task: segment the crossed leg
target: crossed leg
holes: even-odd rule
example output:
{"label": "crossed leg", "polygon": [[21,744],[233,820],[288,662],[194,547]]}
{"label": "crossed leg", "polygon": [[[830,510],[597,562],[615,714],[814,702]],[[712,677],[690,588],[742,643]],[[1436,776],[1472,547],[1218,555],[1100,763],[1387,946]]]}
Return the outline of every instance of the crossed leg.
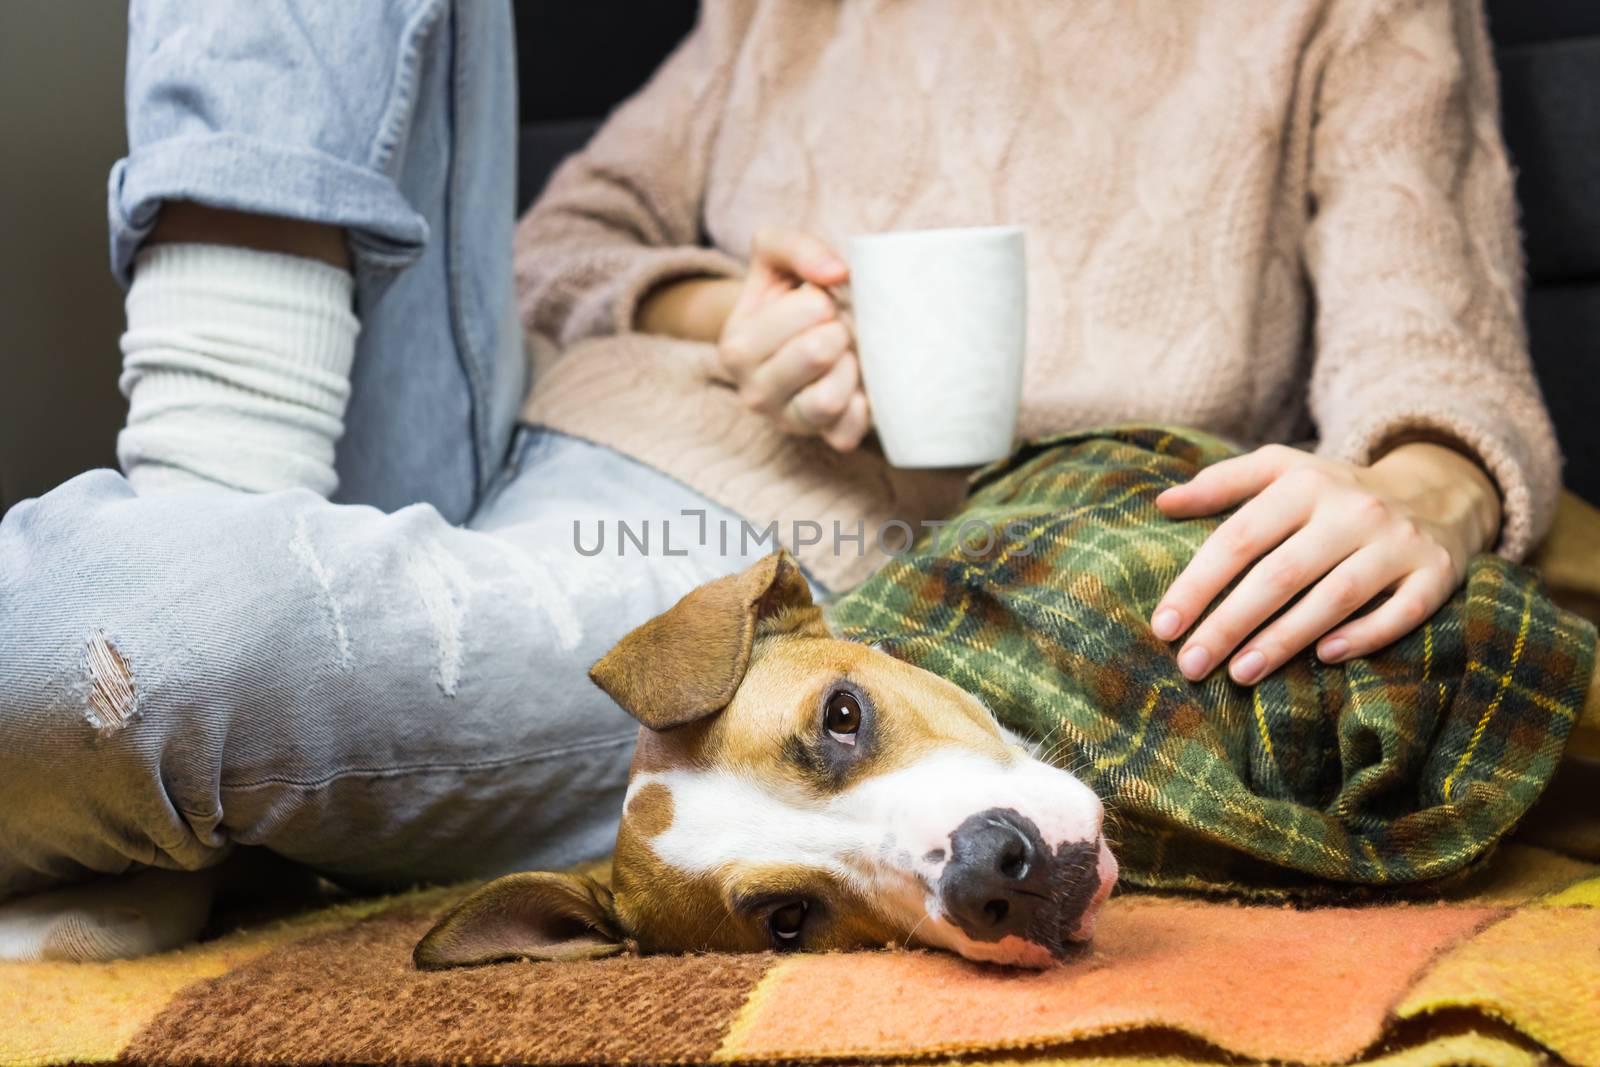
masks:
{"label": "crossed leg", "polygon": [[[747,562],[696,542],[682,509],[705,509],[711,522],[739,520],[674,481],[609,450],[550,432],[527,433],[500,485],[466,529],[453,527],[426,505],[394,512],[331,504],[303,491],[258,495],[198,492],[139,498],[112,472],[92,472],[12,511],[0,526],[0,579],[7,610],[0,617],[0,900],[105,875],[151,871],[101,903],[126,912],[130,900],[168,900],[183,914],[121,923],[131,933],[94,940],[80,929],[96,903],[77,890],[54,903],[78,925],[50,942],[38,920],[52,905],[35,897],[0,906],[0,956],[153,948],[191,937],[203,882],[177,883],[161,874],[211,868],[237,844],[262,846],[352,887],[376,888],[568,865],[610,849],[637,725],[587,681],[586,668],[625,633],[697,585]],[[594,557],[576,551],[574,522],[589,548],[600,523],[676,520],[672,556],[619,553],[615,537]]]}

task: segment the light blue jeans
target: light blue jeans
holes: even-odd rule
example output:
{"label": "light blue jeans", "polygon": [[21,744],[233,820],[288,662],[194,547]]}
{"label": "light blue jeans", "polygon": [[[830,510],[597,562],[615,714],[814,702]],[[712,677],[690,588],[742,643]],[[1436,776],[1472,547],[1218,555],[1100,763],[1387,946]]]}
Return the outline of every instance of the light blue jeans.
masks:
{"label": "light blue jeans", "polygon": [[[610,849],[637,726],[586,679],[586,669],[618,638],[702,582],[745,565],[690,535],[700,523],[739,520],[673,480],[611,450],[535,428],[512,433],[526,384],[519,332],[510,324],[514,71],[508,6],[486,0],[364,0],[360,3],[138,0],[132,5],[128,73],[129,152],[111,178],[112,265],[123,279],[163,200],[178,198],[345,226],[355,252],[360,336],[336,503],[303,491],[256,495],[201,490],[140,499],[117,472],[94,470],[10,511],[0,525],[0,898],[145,865],[195,870],[219,861],[234,844],[262,845],[354,886],[374,887],[568,864]],[[619,553],[614,522],[656,524],[655,554]],[[576,550],[575,523],[588,550],[603,522],[612,534],[598,556]],[[659,524],[674,520],[673,556],[661,553]]]}

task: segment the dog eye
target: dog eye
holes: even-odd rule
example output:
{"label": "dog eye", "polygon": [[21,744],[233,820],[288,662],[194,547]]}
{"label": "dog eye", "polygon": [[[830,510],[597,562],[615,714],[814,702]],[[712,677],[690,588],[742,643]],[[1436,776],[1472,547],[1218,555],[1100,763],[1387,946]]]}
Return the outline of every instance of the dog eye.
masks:
{"label": "dog eye", "polygon": [[778,908],[771,912],[768,919],[768,929],[775,943],[780,949],[794,947],[800,936],[810,906],[804,901],[794,901]]}
{"label": "dog eye", "polygon": [[847,745],[854,745],[861,721],[861,708],[857,697],[847,690],[835,690],[828,698],[825,708],[824,721],[825,729],[834,740]]}

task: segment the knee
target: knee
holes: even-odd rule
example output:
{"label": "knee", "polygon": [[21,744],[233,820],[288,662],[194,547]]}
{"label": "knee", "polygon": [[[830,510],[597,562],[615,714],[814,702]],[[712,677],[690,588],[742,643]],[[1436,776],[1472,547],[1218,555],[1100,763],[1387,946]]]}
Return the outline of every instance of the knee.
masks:
{"label": "knee", "polygon": [[92,589],[106,578],[97,570],[94,543],[109,533],[101,530],[101,516],[108,506],[133,495],[125,480],[111,470],[98,470],[83,474],[42,496],[19,503],[0,520],[0,600],[6,607],[0,614],[0,688],[5,694],[4,708],[45,706],[72,690],[82,674],[67,665],[74,659],[104,670],[104,706],[109,714],[118,705],[114,694],[126,685],[116,677],[128,667],[109,640],[86,624],[83,608],[92,598]]}
{"label": "knee", "polygon": [[22,501],[5,513],[0,523],[0,578],[9,586],[48,552],[75,541],[86,525],[92,525],[97,514],[109,506],[135,496],[132,488],[120,474],[110,469],[96,469],[81,474],[40,496]]}
{"label": "knee", "polygon": [[[151,542],[157,533],[147,521],[131,521],[138,499],[124,478],[112,470],[96,470],[79,475],[42,496],[21,502],[0,520],[0,599],[7,608],[0,616],[0,655],[36,654],[62,641],[64,627],[92,619],[96,609],[118,599],[140,599],[135,584],[148,569],[125,566],[123,561],[142,554],[139,542]],[[89,631],[79,628],[79,636],[86,639]]]}
{"label": "knee", "polygon": [[117,472],[102,470],[85,473],[42,496],[17,505],[0,524],[0,709],[76,707],[96,728],[115,729],[138,713],[144,679],[185,670],[185,662],[226,647],[202,637],[220,606],[231,602],[224,561],[242,556],[239,528],[227,521],[230,494],[187,494],[183,497],[138,497]]}

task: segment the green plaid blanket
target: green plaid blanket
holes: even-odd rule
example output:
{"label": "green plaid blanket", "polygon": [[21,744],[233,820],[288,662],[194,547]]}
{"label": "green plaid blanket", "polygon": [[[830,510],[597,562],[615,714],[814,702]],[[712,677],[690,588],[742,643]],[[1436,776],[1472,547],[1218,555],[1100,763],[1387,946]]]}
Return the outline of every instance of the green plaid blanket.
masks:
{"label": "green plaid blanket", "polygon": [[[1596,642],[1592,625],[1550,603],[1533,573],[1486,554],[1472,560],[1464,587],[1425,626],[1379,654],[1330,668],[1306,652],[1252,689],[1233,684],[1222,671],[1195,685],[1177,671],[1173,646],[1154,637],[1147,621],[1158,599],[1221,518],[1169,521],[1156,510],[1154,496],[1237,449],[1197,432],[1139,426],[1073,434],[1034,443],[976,477],[964,512],[828,609],[841,632],[932,671],[981,697],[1006,725],[1039,743],[1054,763],[1073,770],[1108,802],[1114,844],[1127,882],[1152,887],[1304,894],[1428,882],[1471,867],[1530,808],[1555,770],[1590,680]],[[967,519],[1001,532],[985,551],[985,531]]]}

